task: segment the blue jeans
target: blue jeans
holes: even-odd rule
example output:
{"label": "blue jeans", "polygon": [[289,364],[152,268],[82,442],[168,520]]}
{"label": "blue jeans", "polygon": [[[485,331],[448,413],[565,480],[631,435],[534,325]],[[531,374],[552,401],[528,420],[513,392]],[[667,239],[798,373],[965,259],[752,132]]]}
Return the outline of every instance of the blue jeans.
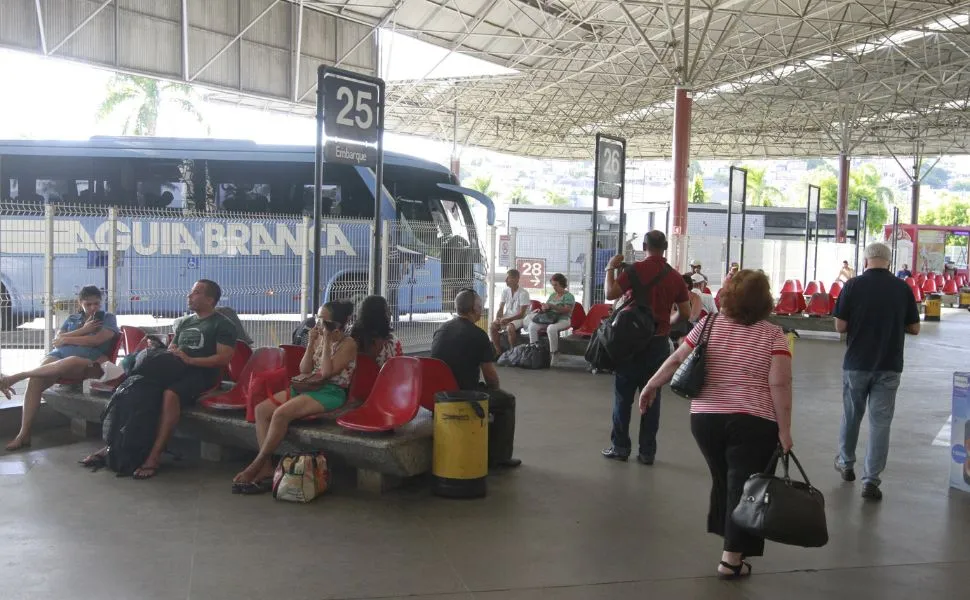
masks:
{"label": "blue jeans", "polygon": [[856,461],[855,453],[861,423],[868,404],[870,429],[863,482],[878,486],[881,482],[879,475],[885,469],[889,450],[890,428],[894,413],[896,393],[900,384],[901,374],[893,371],[843,371],[843,396],[844,410],[840,433],[840,451],[837,459],[839,466],[851,468]]}
{"label": "blue jeans", "polygon": [[[669,341],[666,336],[655,336],[645,354],[644,359],[616,369],[614,373],[614,404],[613,408],[611,442],[617,453],[628,456],[632,451],[632,443],[629,432],[632,408],[637,398],[637,391],[643,387],[668,357],[670,352]],[[659,429],[661,402],[659,390],[655,400],[648,412],[640,417],[639,438],[639,455],[651,458],[655,457],[657,449],[656,437]]]}

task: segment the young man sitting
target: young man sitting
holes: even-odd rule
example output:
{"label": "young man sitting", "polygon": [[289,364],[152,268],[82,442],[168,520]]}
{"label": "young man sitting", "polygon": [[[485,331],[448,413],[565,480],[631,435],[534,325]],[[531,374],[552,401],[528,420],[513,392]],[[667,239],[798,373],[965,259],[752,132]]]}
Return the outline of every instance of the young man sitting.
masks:
{"label": "young man sitting", "polygon": [[[133,479],[148,479],[154,477],[159,468],[161,457],[179,421],[182,407],[191,406],[205,393],[216,386],[220,382],[223,369],[228,366],[234,353],[237,331],[231,321],[216,310],[216,305],[221,297],[221,288],[214,281],[203,279],[196,282],[187,297],[188,308],[194,313],[180,323],[168,351],[178,357],[187,367],[179,379],[168,384],[163,394],[161,415],[154,445],[144,463],[133,474]],[[99,467],[104,464],[108,448],[104,448],[82,460],[81,464],[87,467]]]}
{"label": "young man sitting", "polygon": [[0,376],[0,390],[9,400],[13,391],[12,386],[24,380],[28,380],[24,398],[21,430],[6,447],[7,452],[30,447],[32,424],[40,405],[42,393],[60,380],[111,379],[119,376],[121,370],[108,360],[119,331],[115,315],[101,312],[102,292],[95,286],[84,286],[79,293],[78,302],[80,310],[67,318],[53,341],[54,348],[47,355],[39,368],[7,376]]}

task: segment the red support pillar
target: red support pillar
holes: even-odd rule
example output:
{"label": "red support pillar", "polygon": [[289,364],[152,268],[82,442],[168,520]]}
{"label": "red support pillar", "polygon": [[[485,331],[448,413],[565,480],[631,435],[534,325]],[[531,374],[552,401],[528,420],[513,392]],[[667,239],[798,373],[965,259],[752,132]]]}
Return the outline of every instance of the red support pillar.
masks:
{"label": "red support pillar", "polygon": [[673,145],[673,181],[674,193],[672,209],[671,251],[669,257],[671,265],[680,272],[686,271],[687,255],[687,246],[688,196],[689,190],[688,173],[690,162],[690,140],[692,99],[688,90],[678,86],[675,90]]}
{"label": "red support pillar", "polygon": [[844,152],[839,154],[839,168],[838,189],[836,219],[836,243],[845,243],[847,236],[848,206],[849,180],[849,173],[850,165],[848,156]]}

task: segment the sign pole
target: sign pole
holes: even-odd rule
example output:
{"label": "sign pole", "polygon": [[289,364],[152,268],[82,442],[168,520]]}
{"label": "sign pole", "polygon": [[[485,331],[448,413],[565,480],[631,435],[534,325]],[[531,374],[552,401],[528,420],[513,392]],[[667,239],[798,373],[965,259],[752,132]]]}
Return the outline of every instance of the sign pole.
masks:
{"label": "sign pole", "polygon": [[617,249],[617,254],[623,254],[625,243],[625,160],[626,142],[622,141],[622,154],[623,158],[620,164],[620,169],[619,178],[621,183],[619,197],[619,225]]}
{"label": "sign pole", "polygon": [[383,147],[385,92],[385,84],[383,80],[378,80],[379,95],[377,117],[378,136],[377,141],[377,162],[375,170],[375,195],[374,238],[372,244],[372,259],[374,277],[371,283],[372,293],[376,295],[380,294],[381,269],[382,265],[381,247],[382,223],[383,177]]}
{"label": "sign pole", "polygon": [[742,175],[741,186],[742,191],[741,204],[741,233],[739,262],[739,266],[742,270],[744,267],[744,254],[746,234],[746,201],[747,179],[747,170],[742,168],[737,169]]}
{"label": "sign pole", "polygon": [[588,288],[585,290],[584,297],[587,312],[595,303],[595,298],[597,251],[598,207],[600,160],[600,146],[601,134],[597,133],[595,137],[594,178],[594,187],[593,198],[591,239],[588,272]]}
{"label": "sign pole", "polygon": [[804,266],[803,273],[803,283],[807,286],[807,276],[809,249],[811,234],[811,213],[812,191],[812,186],[809,184],[806,206],[805,242]]}
{"label": "sign pole", "polygon": [[731,239],[733,215],[733,197],[734,179],[733,174],[734,166],[729,168],[729,183],[727,213],[726,244],[726,256],[724,273],[730,272],[731,262]]}
{"label": "sign pole", "polygon": [[323,151],[324,126],[323,117],[324,95],[323,86],[318,84],[317,91],[316,116],[316,137],[314,179],[311,256],[312,254],[311,269],[312,302],[309,310],[315,314],[321,304],[320,294],[321,258],[320,250],[321,246],[322,193],[324,162]]}

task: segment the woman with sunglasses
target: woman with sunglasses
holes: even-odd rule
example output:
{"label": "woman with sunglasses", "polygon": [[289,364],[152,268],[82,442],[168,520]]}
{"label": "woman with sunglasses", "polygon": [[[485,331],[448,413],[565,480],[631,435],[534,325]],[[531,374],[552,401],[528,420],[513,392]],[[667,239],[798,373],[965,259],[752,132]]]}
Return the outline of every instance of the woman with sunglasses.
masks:
{"label": "woman with sunglasses", "polygon": [[233,492],[247,494],[261,493],[271,490],[273,471],[272,456],[286,434],[287,428],[292,421],[329,412],[342,407],[347,402],[347,393],[356,363],[358,348],[356,341],[345,332],[347,324],[353,314],[353,304],[342,301],[325,302],[318,312],[316,326],[310,331],[308,345],[300,366],[301,377],[321,377],[324,381],[320,388],[298,394],[292,387],[279,393],[255,406],[256,432],[259,453],[249,466],[233,479]]}

